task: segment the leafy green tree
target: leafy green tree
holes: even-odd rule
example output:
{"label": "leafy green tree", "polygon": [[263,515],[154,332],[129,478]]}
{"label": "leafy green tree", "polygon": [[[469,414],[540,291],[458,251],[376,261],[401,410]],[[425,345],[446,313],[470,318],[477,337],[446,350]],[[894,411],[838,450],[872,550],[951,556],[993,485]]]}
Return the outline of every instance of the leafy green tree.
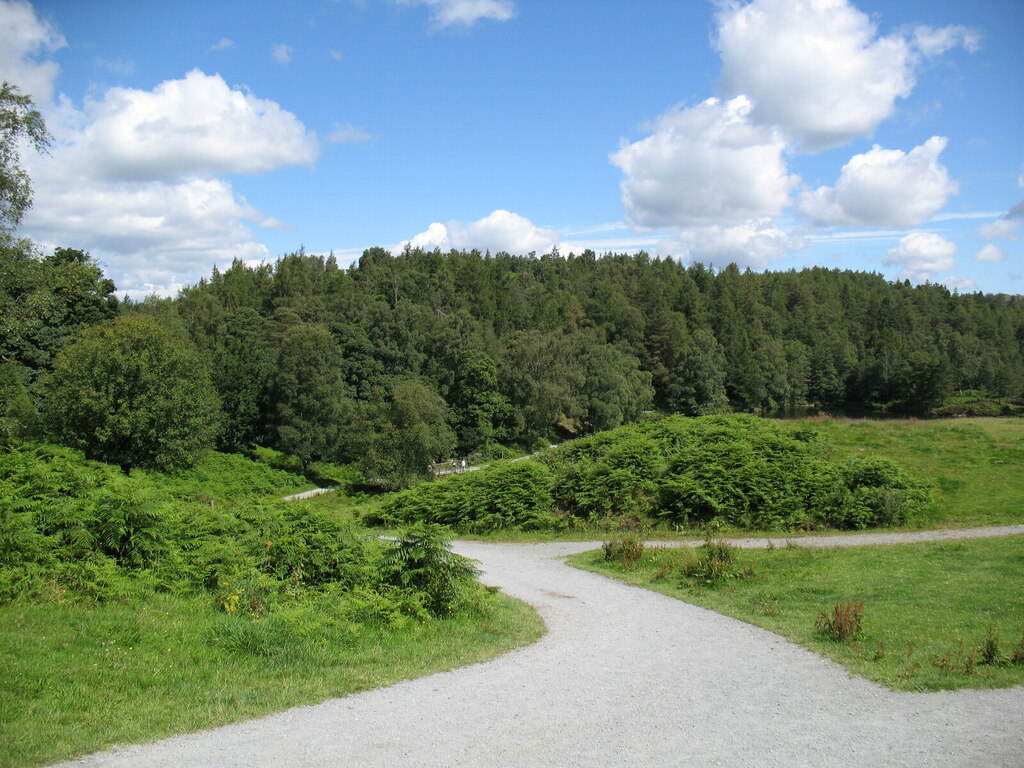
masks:
{"label": "leafy green tree", "polygon": [[447,410],[445,401],[420,380],[409,379],[396,382],[390,397],[379,409],[377,432],[362,462],[363,473],[366,477],[380,482],[384,487],[395,489],[408,486],[431,476],[430,464],[448,458],[456,446],[456,438],[447,422]]}
{"label": "leafy green tree", "polygon": [[297,456],[306,466],[315,461],[335,458],[339,449],[339,438],[348,407],[341,371],[341,352],[329,329],[322,324],[298,322],[286,328],[281,338],[273,390],[274,442],[279,449]]}
{"label": "leafy green tree", "polygon": [[212,445],[218,428],[219,403],[204,362],[189,341],[150,317],[132,314],[84,330],[79,340],[63,349],[56,358],[52,372],[44,379],[45,399],[44,412],[51,431],[63,443],[83,450],[89,457],[117,464],[126,470],[133,467],[152,467],[165,470],[192,465]]}
{"label": "leafy green tree", "polygon": [[265,402],[276,365],[272,350],[265,342],[265,320],[251,307],[240,307],[226,316],[213,353],[211,369],[212,379],[221,399],[223,414],[218,442],[226,449],[237,450],[259,441],[263,431]]}
{"label": "leafy green tree", "polygon": [[0,363],[0,445],[12,439],[22,439],[34,436],[38,428],[38,415],[28,387],[29,373],[27,369],[15,362]]}
{"label": "leafy green tree", "polygon": [[453,389],[449,396],[456,436],[460,447],[468,453],[480,446],[504,437],[502,426],[511,417],[511,405],[500,389],[496,364],[491,358],[479,352],[466,351],[460,356]]}
{"label": "leafy green tree", "polygon": [[37,151],[44,152],[52,141],[41,114],[34,107],[32,99],[28,94],[23,94],[16,85],[4,81],[0,87],[0,230],[13,230],[19,223],[32,202],[31,180],[21,165],[19,146],[21,139],[26,139]]}
{"label": "leafy green tree", "polygon": [[16,241],[6,233],[0,233],[0,359],[17,361],[29,369],[33,376],[50,366],[54,354],[65,345],[84,327],[114,317],[120,310],[120,303],[114,294],[115,284],[103,276],[102,269],[83,251],[59,247],[50,255],[40,256],[29,241]]}

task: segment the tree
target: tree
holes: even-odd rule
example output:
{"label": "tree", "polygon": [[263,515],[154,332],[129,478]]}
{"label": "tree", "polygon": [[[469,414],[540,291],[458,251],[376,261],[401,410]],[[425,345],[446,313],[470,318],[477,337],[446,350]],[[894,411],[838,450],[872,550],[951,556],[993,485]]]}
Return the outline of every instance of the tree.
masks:
{"label": "tree", "polygon": [[205,450],[212,448],[218,425],[219,403],[203,359],[188,340],[149,316],[131,314],[85,330],[78,341],[64,348],[57,356],[51,373],[44,380],[45,401],[44,412],[52,433],[63,443],[83,450],[91,458],[118,464],[125,470],[138,466],[169,470],[194,464]]}
{"label": "tree", "polygon": [[449,396],[449,400],[453,411],[453,422],[460,447],[469,452],[504,437],[500,426],[511,417],[511,405],[500,391],[497,366],[491,358],[479,352],[466,350],[461,354],[455,374],[455,384]]}
{"label": "tree", "polygon": [[253,308],[241,307],[226,315],[212,355],[212,379],[221,399],[223,415],[218,443],[227,450],[238,450],[259,440],[264,423],[263,412],[268,388],[275,369],[273,350],[265,342],[264,320]]}
{"label": "tree", "polygon": [[379,410],[378,431],[362,463],[364,475],[368,478],[379,481],[386,487],[396,489],[430,477],[430,464],[448,457],[455,448],[456,439],[446,420],[446,406],[445,401],[420,380],[407,379],[396,383],[389,399]]}
{"label": "tree", "polygon": [[282,334],[277,363],[277,371],[273,389],[275,444],[279,449],[297,456],[306,466],[315,461],[335,458],[347,406],[341,371],[341,352],[329,329],[321,324],[298,322],[286,328]]}
{"label": "tree", "polygon": [[24,137],[40,152],[45,151],[52,140],[41,115],[33,106],[33,101],[29,95],[21,93],[17,86],[5,81],[0,86],[0,230],[14,230],[33,201],[30,178],[20,164],[19,140]]}

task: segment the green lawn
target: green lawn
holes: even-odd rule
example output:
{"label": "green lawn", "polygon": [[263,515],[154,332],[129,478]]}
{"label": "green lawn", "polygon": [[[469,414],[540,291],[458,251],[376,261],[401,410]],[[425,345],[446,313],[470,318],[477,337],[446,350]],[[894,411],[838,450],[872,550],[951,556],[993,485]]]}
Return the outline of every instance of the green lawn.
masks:
{"label": "green lawn", "polygon": [[467,611],[457,617],[391,630],[354,629],[352,624],[308,634],[282,633],[264,619],[254,620],[213,611],[207,599],[162,595],[140,605],[12,604],[0,607],[0,767],[37,766],[119,744],[140,742],[242,720],[492,658],[512,648],[536,640],[544,631],[543,622],[527,604],[501,596],[488,608]]}
{"label": "green lawn", "polygon": [[964,527],[978,525],[1012,524],[1024,521],[1024,418],[959,418],[932,420],[883,420],[815,419],[792,422],[797,425],[811,426],[826,434],[840,453],[848,455],[876,455],[891,459],[931,484],[936,502],[935,526]]}
{"label": "green lawn", "polygon": [[[624,567],[605,560],[601,549],[570,557],[571,564],[610,575],[769,629],[845,666],[850,671],[898,690],[927,690],[1004,687],[1024,684],[1024,663],[1010,662],[1016,648],[1024,656],[1024,536],[948,542],[826,549],[785,548],[772,550],[734,550],[738,572],[749,569],[752,575],[727,578],[714,585],[696,585],[680,573],[700,555],[692,550],[648,548],[634,567]],[[855,639],[841,643],[827,638],[816,622],[820,612],[846,601],[863,603],[863,631]],[[998,639],[998,663],[984,664],[981,651],[990,630]]]}

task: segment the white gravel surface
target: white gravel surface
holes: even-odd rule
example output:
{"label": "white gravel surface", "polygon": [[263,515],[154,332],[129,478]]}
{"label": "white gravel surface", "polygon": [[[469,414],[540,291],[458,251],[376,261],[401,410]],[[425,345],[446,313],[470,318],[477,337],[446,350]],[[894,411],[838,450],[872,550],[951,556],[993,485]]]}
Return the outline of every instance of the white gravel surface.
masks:
{"label": "white gravel surface", "polygon": [[[144,745],[119,748],[64,764],[78,766],[199,767],[472,766],[785,766],[868,766],[1024,767],[1024,688],[915,694],[890,692],[766,631],[679,601],[566,566],[558,557],[593,547],[596,543],[498,544],[459,542],[457,550],[482,562],[485,580],[536,606],[550,629],[541,641],[488,662],[234,725]],[[923,538],[922,534],[872,535],[823,542],[849,544]],[[822,539],[804,538],[802,545],[822,546]],[[1024,525],[1000,529],[1000,533],[1024,532]],[[929,531],[929,538],[953,538]]]}

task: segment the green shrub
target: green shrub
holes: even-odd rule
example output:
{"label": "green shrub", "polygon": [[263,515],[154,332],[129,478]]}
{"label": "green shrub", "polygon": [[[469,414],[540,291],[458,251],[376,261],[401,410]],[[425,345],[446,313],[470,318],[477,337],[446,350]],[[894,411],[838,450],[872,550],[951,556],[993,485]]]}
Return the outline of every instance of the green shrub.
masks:
{"label": "green shrub", "polygon": [[604,542],[602,546],[605,561],[615,563],[624,568],[631,568],[639,562],[644,552],[644,541],[635,535],[629,535],[624,537]]}
{"label": "green shrub", "polygon": [[723,541],[708,540],[699,550],[696,559],[688,562],[681,568],[682,580],[702,585],[717,586],[727,580],[737,578],[748,578],[754,574],[751,568],[741,569],[736,562],[735,548]]}

